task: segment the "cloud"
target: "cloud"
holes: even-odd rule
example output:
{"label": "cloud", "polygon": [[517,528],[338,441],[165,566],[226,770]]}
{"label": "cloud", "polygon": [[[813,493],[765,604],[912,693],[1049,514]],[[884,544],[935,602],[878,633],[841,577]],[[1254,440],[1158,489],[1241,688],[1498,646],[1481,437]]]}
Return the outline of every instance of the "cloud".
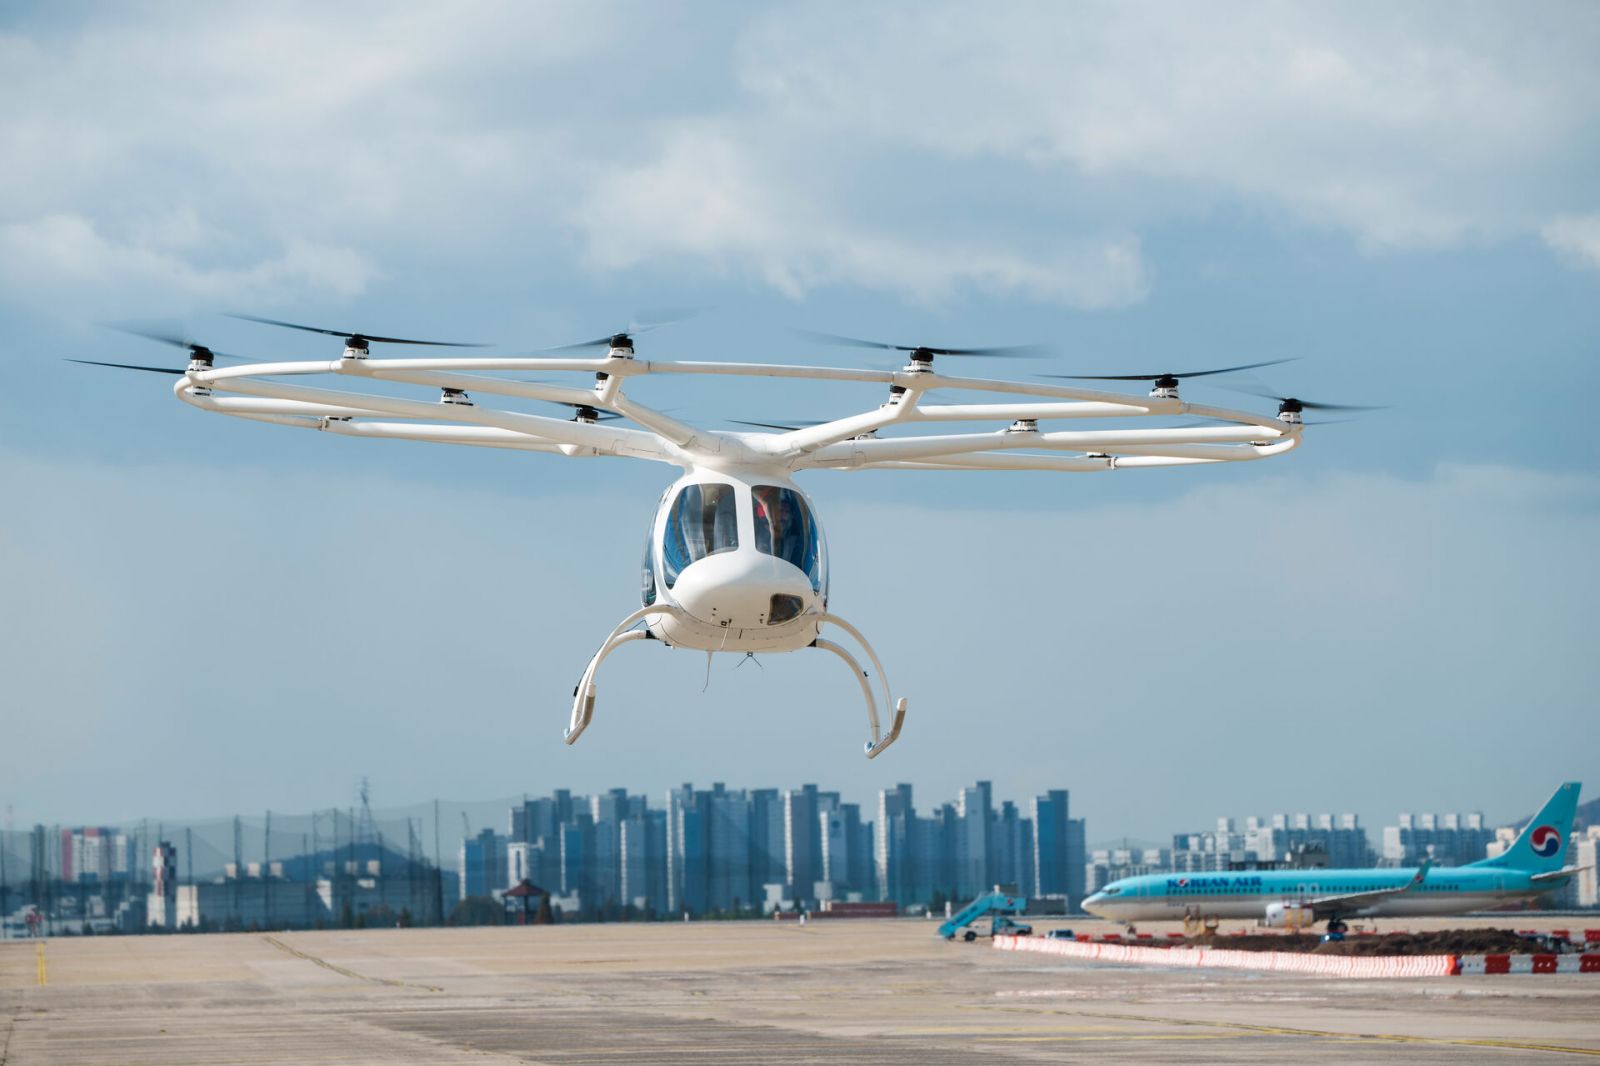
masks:
{"label": "cloud", "polygon": [[717,264],[725,273],[751,272],[791,298],[823,285],[854,285],[897,291],[916,301],[940,300],[966,288],[1085,308],[1114,307],[1138,301],[1146,292],[1147,280],[1137,237],[1127,236],[1068,240],[1027,251],[985,241],[964,242],[947,237],[908,237],[867,224],[851,223],[803,184],[805,178],[765,164],[733,130],[693,126],[668,135],[658,153],[640,165],[607,173],[585,197],[572,219],[585,237],[587,257],[594,266],[617,269],[663,258],[700,258]]}
{"label": "cloud", "polygon": [[1590,167],[1600,72],[1591,59],[1600,43],[1600,16],[1582,5],[1551,5],[1535,16],[1481,4],[1460,8],[1444,21],[1421,9],[1376,11],[1339,4],[1166,6],[1016,4],[977,16],[958,3],[850,7],[806,6],[769,13],[746,37],[740,54],[743,85],[785,121],[838,136],[851,132],[889,151],[898,143],[951,158],[982,157],[1028,162],[1099,183],[1180,183],[1188,204],[1240,202],[1314,224],[1343,228],[1374,247],[1424,247],[1535,230],[1544,206],[1593,200]]}
{"label": "cloud", "polygon": [[[1549,219],[1593,213],[1600,16],[1590,5],[1545,5],[1532,14],[1489,5],[1464,5],[1450,16],[1333,4],[1137,8],[1118,4],[1018,4],[980,14],[961,4],[786,6],[688,20],[672,10],[483,1],[434,10],[372,5],[99,10],[69,20],[17,20],[0,39],[0,158],[24,162],[0,170],[0,224],[51,267],[27,288],[28,302],[80,303],[89,251],[110,256],[104,277],[170,275],[173,291],[246,297],[336,275],[330,298],[351,299],[370,272],[318,266],[341,255],[430,265],[526,262],[531,248],[555,248],[558,263],[575,241],[592,270],[749,281],[794,296],[832,285],[892,293],[923,305],[974,295],[1081,308],[1126,307],[1151,290],[1150,231],[1173,219],[1241,208],[1279,223],[1330,228],[1377,249],[1427,248],[1535,234]],[[205,244],[177,249],[152,231],[166,224],[206,234]]]}
{"label": "cloud", "polygon": [[1577,264],[1593,269],[1600,269],[1600,214],[1560,217],[1549,222],[1540,231],[1547,245]]}
{"label": "cloud", "polygon": [[276,254],[239,263],[207,263],[204,256],[215,251],[217,236],[206,231],[190,212],[159,220],[145,220],[124,239],[108,237],[89,219],[77,214],[54,214],[23,222],[0,223],[0,276],[17,293],[71,286],[81,297],[88,292],[119,295],[161,293],[164,297],[251,298],[274,301],[314,294],[348,298],[361,294],[376,272],[374,266],[359,252],[293,238]]}

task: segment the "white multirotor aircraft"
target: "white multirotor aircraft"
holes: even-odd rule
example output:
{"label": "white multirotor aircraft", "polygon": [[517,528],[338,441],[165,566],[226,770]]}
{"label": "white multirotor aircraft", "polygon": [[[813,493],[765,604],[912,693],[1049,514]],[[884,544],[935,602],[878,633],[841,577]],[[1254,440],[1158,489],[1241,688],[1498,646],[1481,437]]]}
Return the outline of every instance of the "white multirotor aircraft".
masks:
{"label": "white multirotor aircraft", "polygon": [[[649,530],[642,570],[642,605],[619,623],[591,658],[576,687],[566,742],[573,743],[592,720],[598,668],[619,645],[647,639],[707,652],[784,652],[816,647],[840,658],[854,673],[866,702],[870,733],[865,755],[875,757],[897,739],[905,718],[906,699],[894,700],[881,663],[859,630],[830,611],[826,542],[810,498],[794,483],[795,474],[812,469],[1096,472],[1261,459],[1289,452],[1301,442],[1304,410],[1333,407],[1280,396],[1277,417],[1189,403],[1178,396],[1179,378],[1250,369],[1270,362],[1181,374],[1105,375],[1100,380],[1149,380],[1154,389],[1142,397],[1066,385],[950,377],[934,370],[935,356],[1023,354],[1020,349],[960,349],[887,344],[813,333],[826,341],[906,352],[909,360],[897,370],[718,362],[648,361],[636,357],[633,335],[647,326],[551,351],[604,348],[604,357],[459,357],[378,360],[369,355],[371,343],[470,345],[389,338],[238,315],[234,317],[344,338],[339,359],[215,366],[216,352],[179,336],[133,331],[189,350],[186,369],[73,360],[176,375],[175,394],[193,407],[247,419],[356,437],[448,443],[583,457],[611,456],[644,459],[678,467],[683,474],[662,494]],[[838,381],[888,387],[882,402],[859,414],[800,427],[747,423],[771,432],[720,431],[689,425],[628,395],[634,380],[660,374]],[[1040,423],[1087,420],[1147,420],[1182,415],[1215,422],[1150,428],[1040,429]],[[398,383],[433,390],[431,399],[298,384],[315,375],[353,384]],[[576,411],[569,419],[481,404],[483,396],[568,405]],[[567,387],[499,376],[524,372],[592,374],[592,388]],[[855,640],[876,673],[876,685],[851,651],[821,634],[830,624]],[[993,402],[929,403],[942,390],[988,392]],[[1000,423],[999,428],[955,433],[927,430],[964,422]],[[879,724],[879,694],[894,718],[886,735]]]}

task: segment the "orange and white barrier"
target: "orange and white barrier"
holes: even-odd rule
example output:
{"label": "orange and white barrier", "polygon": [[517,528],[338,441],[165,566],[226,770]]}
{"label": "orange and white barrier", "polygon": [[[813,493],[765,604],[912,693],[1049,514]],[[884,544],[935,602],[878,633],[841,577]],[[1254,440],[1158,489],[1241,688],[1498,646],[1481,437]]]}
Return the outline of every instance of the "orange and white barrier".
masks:
{"label": "orange and white barrier", "polygon": [[991,945],[998,950],[1035,952],[1080,960],[1177,968],[1221,968],[1266,971],[1299,975],[1365,979],[1372,978],[1423,977],[1475,974],[1566,973],[1600,973],[1600,954],[1536,955],[1497,955],[1345,956],[1304,953],[1244,951],[1204,947],[1160,948],[1124,944],[1016,936],[995,936]]}
{"label": "orange and white barrier", "polygon": [[1543,954],[1523,955],[1495,954],[1458,957],[1459,966],[1458,973],[1465,974],[1586,973],[1600,973],[1600,954],[1585,953],[1581,954]]}
{"label": "orange and white barrier", "polygon": [[991,946],[1001,950],[1035,952],[1091,961],[1184,968],[1219,968],[1261,970],[1301,975],[1352,978],[1376,978],[1446,976],[1455,972],[1456,958],[1449,955],[1381,957],[1373,956],[1341,956],[1283,952],[1264,952],[1209,948],[1158,948],[1123,944],[1089,943],[1033,937],[995,936]]}

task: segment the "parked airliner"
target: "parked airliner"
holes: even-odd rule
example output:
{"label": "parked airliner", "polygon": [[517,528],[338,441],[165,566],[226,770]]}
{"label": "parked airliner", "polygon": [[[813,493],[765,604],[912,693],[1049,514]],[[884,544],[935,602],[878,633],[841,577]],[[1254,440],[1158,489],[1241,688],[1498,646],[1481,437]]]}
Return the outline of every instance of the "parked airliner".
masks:
{"label": "parked airliner", "polygon": [[1342,930],[1344,917],[1450,915],[1497,907],[1511,901],[1529,899],[1563,886],[1580,868],[1563,865],[1580,789],[1578,781],[1562,784],[1504,853],[1462,867],[1440,868],[1427,863],[1414,868],[1312,869],[1145,875],[1117,880],[1084,900],[1083,909],[1098,916],[1123,923],[1145,920],[1255,918],[1265,926],[1301,928],[1326,919],[1332,932]]}

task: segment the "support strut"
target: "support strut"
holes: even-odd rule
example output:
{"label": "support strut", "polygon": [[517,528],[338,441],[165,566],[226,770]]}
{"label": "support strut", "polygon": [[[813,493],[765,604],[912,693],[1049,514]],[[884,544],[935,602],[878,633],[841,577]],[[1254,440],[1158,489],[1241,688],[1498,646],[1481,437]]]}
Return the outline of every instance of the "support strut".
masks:
{"label": "support strut", "polygon": [[623,644],[648,638],[648,629],[631,631],[632,626],[652,615],[668,615],[679,619],[681,615],[677,608],[666,605],[652,605],[636,610],[617,625],[591,659],[574,691],[574,701],[569,724],[564,733],[565,743],[569,745],[575,742],[592,720],[596,695],[594,679],[599,666],[610,653]]}
{"label": "support strut", "polygon": [[887,736],[881,735],[876,703],[865,673],[855,659],[835,643],[818,638],[814,645],[834,653],[844,660],[856,674],[867,702],[870,733],[870,738],[865,745],[866,758],[874,758],[896,741],[901,731],[907,708],[906,698],[894,700],[885,671],[873,648],[857,628],[835,615],[821,611],[817,616],[822,622],[836,625],[851,635],[865,652],[877,674],[882,690],[884,706],[894,708],[894,718]]}

